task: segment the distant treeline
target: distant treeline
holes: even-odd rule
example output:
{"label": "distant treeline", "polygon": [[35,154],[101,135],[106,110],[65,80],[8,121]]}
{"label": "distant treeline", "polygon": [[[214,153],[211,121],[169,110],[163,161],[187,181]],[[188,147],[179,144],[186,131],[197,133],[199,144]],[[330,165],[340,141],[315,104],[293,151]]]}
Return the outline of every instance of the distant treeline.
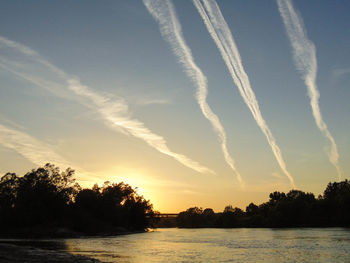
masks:
{"label": "distant treeline", "polygon": [[35,237],[46,236],[66,236],[78,234],[94,235],[99,234],[113,234],[131,231],[141,231],[151,226],[154,216],[152,205],[135,191],[131,186],[122,182],[117,184],[106,182],[101,188],[96,184],[90,189],[82,189],[73,177],[75,171],[69,168],[62,172],[51,163],[33,170],[20,177],[13,173],[7,173],[0,180],[0,236],[31,236]]}
{"label": "distant treeline", "polygon": [[244,210],[227,205],[222,213],[216,213],[210,208],[205,209],[193,207],[179,213],[177,217],[159,219],[150,202],[139,195],[129,184],[105,182],[103,186],[94,185],[91,189],[87,188],[83,189],[74,179],[74,170],[69,168],[61,172],[59,168],[51,164],[47,164],[44,166],[33,170],[20,177],[13,173],[6,173],[0,180],[0,237],[26,237],[63,236],[61,237],[84,235],[110,235],[129,232],[142,231],[150,227],[184,227],[188,228],[209,227],[227,228],[236,227],[324,227],[337,226],[350,227],[350,184],[348,180],[328,184],[323,194],[315,198],[314,194],[292,189],[286,194],[282,192],[274,192],[269,195],[269,201],[260,205],[250,204]]}
{"label": "distant treeline", "polygon": [[[224,211],[220,213],[214,213],[213,209],[209,208],[204,209],[196,207],[190,208],[183,212],[179,213],[175,221],[172,222],[174,226],[186,228],[213,227],[222,228],[245,227],[331,227],[335,226],[344,227],[350,227],[350,182],[346,180],[341,182],[329,183],[325,189],[323,194],[315,198],[314,194],[296,190],[291,190],[286,194],[282,192],[274,192],[269,195],[269,201],[259,205],[252,203],[248,205],[244,211],[239,208],[234,208],[230,205],[225,207]],[[163,225],[169,225],[170,222],[163,222]]]}

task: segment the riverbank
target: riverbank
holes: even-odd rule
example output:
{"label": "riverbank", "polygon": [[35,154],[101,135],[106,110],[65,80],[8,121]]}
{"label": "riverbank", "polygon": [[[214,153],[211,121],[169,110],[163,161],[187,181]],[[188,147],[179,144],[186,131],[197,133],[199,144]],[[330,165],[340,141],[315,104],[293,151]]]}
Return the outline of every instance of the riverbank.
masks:
{"label": "riverbank", "polygon": [[101,263],[101,261],[83,256],[77,255],[73,255],[66,252],[57,251],[32,247],[28,246],[22,246],[6,243],[0,243],[0,262],[3,263],[39,263],[92,263]]}
{"label": "riverbank", "polygon": [[5,231],[0,232],[0,239],[36,239],[69,238],[75,238],[94,237],[113,236],[130,234],[147,232],[149,230],[129,230],[125,228],[121,227],[114,227],[109,228],[104,231],[96,232],[88,232],[90,233],[83,232],[79,232],[72,230],[68,228],[57,227],[43,226],[38,226],[34,227],[26,228],[8,229],[5,233]]}

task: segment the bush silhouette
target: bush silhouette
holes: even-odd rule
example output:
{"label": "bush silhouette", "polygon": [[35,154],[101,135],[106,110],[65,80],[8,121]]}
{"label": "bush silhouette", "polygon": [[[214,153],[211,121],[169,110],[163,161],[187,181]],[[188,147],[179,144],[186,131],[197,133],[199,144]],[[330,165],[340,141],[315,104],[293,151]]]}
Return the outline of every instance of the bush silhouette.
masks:
{"label": "bush silhouette", "polygon": [[30,229],[42,231],[44,236],[48,232],[52,233],[53,229],[66,228],[87,234],[102,234],[115,233],[122,230],[126,231],[143,230],[150,226],[154,215],[152,204],[141,196],[129,185],[122,182],[117,184],[107,182],[101,187],[95,186],[91,189],[83,189],[74,181],[74,170],[69,168],[62,172],[51,163],[33,170],[20,177],[13,173],[7,173],[0,180],[0,234],[6,235],[26,233],[41,235],[38,233],[31,233]]}
{"label": "bush silhouette", "polygon": [[341,182],[328,183],[323,195],[315,198],[314,194],[305,192],[298,190],[292,190],[287,193],[279,192],[274,192],[269,194],[269,200],[259,206],[251,203],[247,206],[245,212],[228,204],[222,213],[214,213],[212,209],[208,208],[203,211],[201,208],[195,207],[180,213],[177,218],[178,227],[326,227],[337,226],[350,227],[350,182],[346,180]]}

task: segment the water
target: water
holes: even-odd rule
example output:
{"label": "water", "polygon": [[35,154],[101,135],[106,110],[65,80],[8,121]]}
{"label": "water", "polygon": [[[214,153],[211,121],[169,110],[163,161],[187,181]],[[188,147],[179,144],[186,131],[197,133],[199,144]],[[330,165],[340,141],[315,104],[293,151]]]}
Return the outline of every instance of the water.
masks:
{"label": "water", "polygon": [[263,262],[274,263],[309,262],[326,263],[350,262],[350,229],[338,228],[314,229],[230,229],[182,229],[171,228],[167,229],[159,229],[154,232],[104,238],[88,238],[59,240],[55,241],[61,246],[54,246],[55,242],[42,244],[49,248],[87,256],[106,262],[143,263],[152,262],[237,262],[258,263]]}

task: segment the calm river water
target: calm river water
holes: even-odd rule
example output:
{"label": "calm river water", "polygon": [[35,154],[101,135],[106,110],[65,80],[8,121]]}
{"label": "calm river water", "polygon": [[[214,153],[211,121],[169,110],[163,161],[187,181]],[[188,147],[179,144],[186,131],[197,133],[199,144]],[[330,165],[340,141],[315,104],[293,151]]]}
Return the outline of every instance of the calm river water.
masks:
{"label": "calm river water", "polygon": [[294,262],[341,263],[350,262],[350,229],[338,228],[314,229],[316,228],[302,229],[183,229],[170,228],[168,229],[159,229],[153,232],[104,238],[89,238],[58,240],[51,244],[61,244],[54,249],[76,254],[83,255],[106,262],[144,263],[153,262],[239,262],[256,263],[265,262],[269,263]]}
{"label": "calm river water", "polygon": [[71,239],[65,241],[69,252],[76,254],[80,254],[99,259],[106,262],[133,262],[137,263],[158,262],[257,262],[319,262],[331,263],[342,262],[350,262],[350,230],[339,228],[315,229],[179,229],[174,228],[170,229],[159,229],[150,233],[136,234],[107,238]]}

